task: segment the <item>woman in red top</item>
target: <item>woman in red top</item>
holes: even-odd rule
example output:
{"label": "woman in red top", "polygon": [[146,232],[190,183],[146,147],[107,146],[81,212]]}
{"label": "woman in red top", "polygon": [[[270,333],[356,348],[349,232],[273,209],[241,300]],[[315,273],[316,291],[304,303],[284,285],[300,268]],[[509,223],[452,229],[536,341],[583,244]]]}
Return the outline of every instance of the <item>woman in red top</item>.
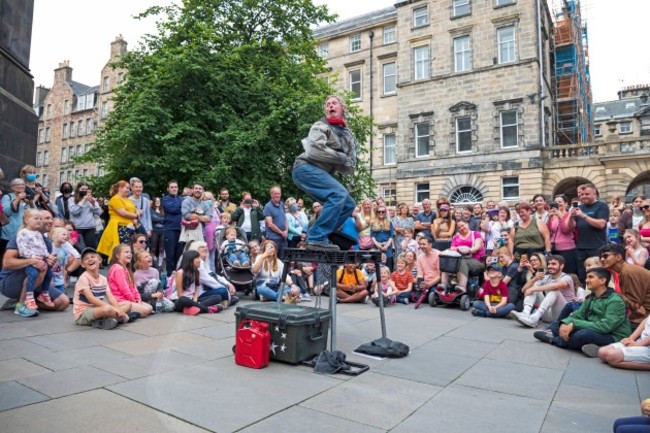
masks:
{"label": "woman in red top", "polygon": [[141,317],[145,317],[152,313],[153,309],[149,303],[142,302],[140,295],[135,285],[133,273],[130,267],[131,265],[132,254],[130,246],[125,244],[120,244],[113,249],[111,261],[112,265],[110,268],[107,276],[110,289],[118,303],[125,301],[131,302],[131,311],[139,313]]}

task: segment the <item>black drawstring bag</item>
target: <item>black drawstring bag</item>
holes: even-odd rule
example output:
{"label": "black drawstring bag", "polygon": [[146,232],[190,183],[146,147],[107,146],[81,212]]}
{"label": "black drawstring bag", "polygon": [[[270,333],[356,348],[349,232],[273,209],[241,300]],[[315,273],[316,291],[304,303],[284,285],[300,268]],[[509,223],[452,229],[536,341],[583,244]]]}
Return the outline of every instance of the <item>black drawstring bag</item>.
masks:
{"label": "black drawstring bag", "polygon": [[368,355],[391,358],[399,358],[406,357],[409,353],[410,349],[406,344],[399,342],[393,341],[387,338],[383,337],[368,343],[366,343],[358,347],[355,352],[363,353]]}

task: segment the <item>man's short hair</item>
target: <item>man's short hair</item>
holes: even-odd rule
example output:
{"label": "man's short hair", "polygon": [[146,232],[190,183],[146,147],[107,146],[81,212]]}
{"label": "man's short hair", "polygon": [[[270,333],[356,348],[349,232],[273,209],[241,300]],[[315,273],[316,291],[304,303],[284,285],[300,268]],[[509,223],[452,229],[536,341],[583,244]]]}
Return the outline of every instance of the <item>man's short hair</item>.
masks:
{"label": "man's short hair", "polygon": [[468,204],[464,206],[464,209],[469,211],[472,212],[473,212],[474,206],[475,205],[469,204]]}
{"label": "man's short hair", "polygon": [[548,257],[547,262],[547,263],[551,261],[556,261],[560,264],[564,266],[566,263],[566,262],[563,256],[559,255],[552,255]]}
{"label": "man's short hair", "polygon": [[177,180],[173,179],[169,181],[168,181],[167,185],[168,187],[172,184],[176,184],[177,186],[179,185]]}
{"label": "man's short hair", "polygon": [[597,278],[605,279],[605,286],[607,287],[609,284],[611,278],[611,274],[609,270],[607,268],[601,267],[595,267],[586,272],[586,274],[590,274],[590,273],[594,274]]}
{"label": "man's short hair", "polygon": [[131,186],[136,183],[143,183],[142,180],[137,177],[132,177],[129,179],[129,183]]}
{"label": "man's short hair", "polygon": [[428,244],[432,245],[433,244],[433,240],[428,236],[424,234],[422,234],[419,239],[421,240],[425,240]]}
{"label": "man's short hair", "polygon": [[599,250],[601,256],[603,253],[610,253],[616,255],[618,255],[625,259],[626,255],[626,251],[624,247],[620,244],[610,243],[600,248],[600,252]]}

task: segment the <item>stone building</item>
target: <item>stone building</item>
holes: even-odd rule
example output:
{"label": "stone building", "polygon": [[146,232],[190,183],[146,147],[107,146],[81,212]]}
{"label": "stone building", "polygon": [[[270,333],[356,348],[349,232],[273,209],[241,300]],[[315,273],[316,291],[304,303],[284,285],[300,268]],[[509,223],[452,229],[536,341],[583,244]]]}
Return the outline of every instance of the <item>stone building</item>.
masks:
{"label": "stone building", "polygon": [[4,171],[7,183],[0,188],[5,189],[10,179],[17,176],[21,167],[26,164],[33,164],[36,145],[36,129],[37,119],[31,107],[34,84],[29,68],[34,0],[0,0],[0,168]]}
{"label": "stone building", "polygon": [[[315,32],[320,55],[328,60],[330,78],[338,88],[353,92],[364,113],[373,116],[376,126],[369,141],[371,172],[378,185],[377,193],[392,201],[418,201],[426,197],[446,196],[456,203],[504,199],[512,204],[540,192],[549,197],[561,192],[575,197],[575,187],[581,183],[594,182],[605,199],[614,194],[625,195],[647,176],[649,166],[643,140],[606,135],[589,142],[567,143],[568,134],[592,138],[592,118],[584,113],[591,110],[588,80],[588,59],[580,58],[581,63],[570,70],[575,76],[567,76],[566,46],[573,40],[583,44],[583,28],[571,29],[574,39],[566,38],[569,13],[579,12],[579,1],[532,0],[444,1],[411,0],[395,2],[394,6],[319,28]],[[573,119],[566,105],[581,107]],[[584,81],[581,88],[572,87],[575,79]],[[556,46],[558,33],[565,38]],[[563,57],[557,56],[561,45]],[[576,50],[578,58],[584,47]]]}
{"label": "stone building", "polygon": [[97,128],[101,126],[111,108],[111,99],[124,74],[124,70],[111,67],[112,63],[127,51],[127,42],[119,35],[111,44],[110,58],[101,71],[100,85],[90,86],[72,80],[73,70],[68,61],[61,62],[54,72],[54,84],[50,90],[41,86],[37,87],[35,104],[39,116],[38,129],[38,143],[36,151],[36,166],[39,173],[41,183],[52,191],[53,195],[65,181],[74,184],[86,177],[101,174],[101,169],[97,164],[91,163],[82,164],[75,162],[75,157],[81,156],[89,150],[94,143]]}

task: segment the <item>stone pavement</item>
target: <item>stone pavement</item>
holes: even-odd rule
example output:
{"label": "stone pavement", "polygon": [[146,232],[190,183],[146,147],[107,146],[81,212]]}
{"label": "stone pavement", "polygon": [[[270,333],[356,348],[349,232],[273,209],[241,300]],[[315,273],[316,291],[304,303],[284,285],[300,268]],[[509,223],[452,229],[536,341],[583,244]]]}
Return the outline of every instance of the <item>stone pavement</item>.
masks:
{"label": "stone pavement", "polygon": [[164,313],[109,331],[74,326],[70,310],[63,313],[45,313],[34,319],[23,319],[8,311],[0,311],[0,429],[3,433],[22,432],[218,432],[387,432],[592,432],[610,432],[615,417],[638,415],[640,399],[650,396],[650,374],[612,369],[579,353],[559,349],[532,339],[532,331],[507,320],[476,318],[456,308],[394,305],[386,309],[388,337],[409,344],[412,353],[407,358],[381,361],[351,355],[353,349],[380,336],[379,310],[372,305],[338,305],[338,348],[348,354],[348,360],[370,364],[371,370],[357,377],[316,375],[309,368],[272,362],[268,369],[256,370],[235,366],[231,349],[234,342],[234,308],[215,315],[188,316]]}

